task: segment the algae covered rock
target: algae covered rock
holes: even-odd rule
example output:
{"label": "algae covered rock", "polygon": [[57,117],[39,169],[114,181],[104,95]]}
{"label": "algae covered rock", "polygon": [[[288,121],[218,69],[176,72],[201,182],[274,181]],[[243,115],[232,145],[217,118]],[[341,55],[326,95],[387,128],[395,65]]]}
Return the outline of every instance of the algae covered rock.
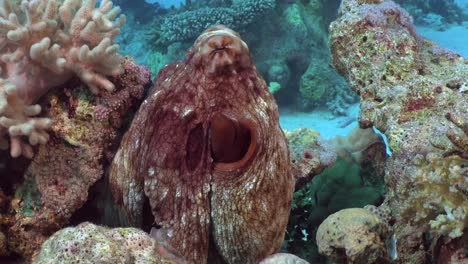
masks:
{"label": "algae covered rock", "polygon": [[387,253],[384,241],[385,241],[388,232],[387,225],[376,215],[370,211],[360,208],[351,208],[341,210],[329,216],[318,228],[316,239],[320,253],[325,255],[334,261],[341,263],[381,263],[386,257]]}
{"label": "algae covered rock", "polygon": [[164,264],[177,263],[158,254],[158,245],[156,241],[143,231],[135,228],[119,228],[111,229],[86,222],[74,227],[68,227],[57,232],[48,239],[42,246],[40,253],[34,262],[36,264],[59,263],[75,263],[75,261],[82,263],[105,264],[131,264],[135,263],[154,264]]}
{"label": "algae covered rock", "polygon": [[[385,163],[385,180],[388,190],[387,200],[396,221],[394,226],[397,243],[398,258],[401,263],[425,263],[428,258],[436,261],[441,244],[455,242],[452,246],[457,247],[456,240],[463,237],[467,230],[468,200],[468,131],[467,127],[468,113],[467,89],[468,85],[468,60],[419,36],[408,13],[392,1],[356,0],[344,0],[341,5],[338,18],[330,27],[330,45],[334,67],[345,77],[361,99],[359,122],[361,127],[374,127],[386,134],[392,155]],[[427,248],[435,248],[434,253],[428,252]]]}

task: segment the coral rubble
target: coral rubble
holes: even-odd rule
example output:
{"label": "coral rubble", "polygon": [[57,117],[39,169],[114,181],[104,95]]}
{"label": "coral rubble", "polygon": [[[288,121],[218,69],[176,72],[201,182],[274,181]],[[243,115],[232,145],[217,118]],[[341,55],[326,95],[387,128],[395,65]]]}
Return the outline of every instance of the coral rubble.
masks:
{"label": "coral rubble", "polygon": [[385,181],[389,190],[387,200],[396,220],[395,229],[398,248],[398,261],[402,263],[423,263],[426,258],[423,243],[436,246],[441,238],[446,244],[466,233],[468,209],[468,132],[466,124],[468,113],[467,87],[468,83],[468,60],[420,37],[417,33],[407,12],[391,1],[379,0],[344,0],[341,5],[338,19],[330,25],[330,42],[333,64],[338,71],[345,76],[353,89],[361,98],[361,108],[359,122],[361,127],[375,127],[387,136],[392,155],[387,161]]}

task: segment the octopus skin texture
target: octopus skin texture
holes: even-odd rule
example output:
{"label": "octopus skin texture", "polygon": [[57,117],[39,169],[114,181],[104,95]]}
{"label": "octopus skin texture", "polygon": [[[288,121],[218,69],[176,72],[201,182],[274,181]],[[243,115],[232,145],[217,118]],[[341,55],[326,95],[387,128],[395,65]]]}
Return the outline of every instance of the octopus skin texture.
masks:
{"label": "octopus skin texture", "polygon": [[153,88],[140,108],[123,140],[111,166],[110,181],[115,199],[123,208],[132,225],[141,225],[144,198],[148,198],[155,224],[154,237],[172,252],[177,252],[188,263],[258,263],[263,259],[279,251],[283,240],[291,204],[295,181],[292,170],[287,141],[279,125],[279,115],[277,106],[271,93],[253,63],[247,46],[237,33],[223,26],[215,26],[209,28],[200,35],[187,55],[185,61],[169,65],[160,71]]}

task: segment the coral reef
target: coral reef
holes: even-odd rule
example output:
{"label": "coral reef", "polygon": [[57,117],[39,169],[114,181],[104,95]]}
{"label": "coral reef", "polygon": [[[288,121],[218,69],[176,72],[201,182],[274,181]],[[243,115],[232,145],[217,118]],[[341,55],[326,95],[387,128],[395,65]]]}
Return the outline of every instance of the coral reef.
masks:
{"label": "coral reef", "polygon": [[134,228],[120,228],[110,229],[105,227],[97,226],[89,222],[85,222],[77,226],[65,228],[55,233],[43,243],[40,253],[33,263],[37,264],[58,263],[72,263],[76,261],[80,263],[97,263],[104,264],[112,263],[131,264],[135,263],[158,264],[170,264],[181,263],[176,257],[172,256],[169,252],[162,250],[157,241],[141,230]]}
{"label": "coral reef", "polygon": [[[51,127],[50,120],[34,117],[42,111],[39,105],[33,105],[40,97],[47,93],[50,89],[63,84],[76,75],[85,83],[95,95],[103,91],[112,91],[115,87],[106,76],[116,76],[122,72],[121,57],[118,52],[118,45],[113,42],[125,20],[125,16],[119,15],[120,9],[113,6],[112,2],[108,0],[101,1],[100,6],[95,8],[96,0],[83,1],[67,0],[35,0],[11,1],[5,0],[0,2],[0,50],[2,55],[0,65],[0,146],[6,148],[7,137],[11,137],[11,156],[16,157],[23,155],[32,158],[33,152],[30,145],[45,144],[49,138],[45,130]],[[28,140],[24,142],[21,138],[25,136]]]}
{"label": "coral reef", "polygon": [[330,42],[333,63],[337,70],[346,77],[351,86],[361,98],[361,108],[359,122],[361,127],[375,127],[387,136],[392,155],[386,162],[386,174],[385,179],[388,189],[388,205],[395,217],[395,230],[398,248],[398,261],[402,263],[423,263],[426,259],[423,243],[432,247],[440,247],[439,238],[447,244],[466,233],[466,216],[468,212],[468,185],[467,180],[468,135],[466,125],[468,118],[468,102],[466,96],[468,81],[468,64],[466,59],[418,36],[407,12],[391,1],[347,0],[342,2],[338,18],[330,27]]}
{"label": "coral reef", "polygon": [[302,110],[309,111],[317,107],[325,107],[331,110],[336,115],[346,115],[349,105],[357,102],[357,98],[343,79],[330,65],[330,57],[327,47],[327,32],[323,22],[322,12],[330,7],[330,2],[316,3],[318,1],[290,1],[289,3],[279,4],[275,10],[274,16],[270,16],[260,25],[247,27],[244,36],[247,42],[251,44],[251,50],[258,63],[258,69],[265,76],[268,82],[274,81],[280,83],[282,88],[274,95],[280,105],[293,105]]}
{"label": "coral reef", "polygon": [[[414,18],[416,23],[424,24],[429,25],[434,25],[434,17],[436,21],[438,21],[437,25],[443,26],[442,23],[460,23],[468,19],[468,14],[453,0],[415,0],[411,1],[397,0],[395,2],[402,5]],[[429,20],[431,23],[429,24]]]}
{"label": "coral reef", "polygon": [[172,15],[165,18],[161,26],[161,37],[164,41],[175,42],[194,38],[200,34],[203,30],[210,26],[218,24],[222,24],[237,30],[241,29],[274,8],[276,3],[276,0],[246,0],[244,1],[234,1],[232,5],[228,7],[205,7]]}
{"label": "coral reef", "polygon": [[372,263],[389,263],[386,250],[385,241],[389,235],[389,231],[386,224],[381,221],[383,220],[370,211],[360,208],[351,208],[341,210],[331,215],[321,223],[318,229],[316,238],[318,247],[320,253],[325,255],[333,261],[340,263],[353,263],[357,264]]}
{"label": "coral reef", "polygon": [[[51,139],[44,145],[39,146],[37,153],[30,163],[23,164],[13,159],[6,161],[6,169],[2,175],[3,185],[14,189],[14,195],[8,205],[9,209],[3,214],[4,220],[1,224],[7,233],[10,250],[28,259],[37,252],[38,248],[45,239],[68,222],[73,215],[89,198],[88,189],[103,176],[105,169],[112,159],[119,141],[118,132],[125,127],[125,120],[134,112],[141,101],[150,81],[150,72],[146,68],[136,65],[129,57],[122,62],[123,73],[111,79],[115,87],[113,92],[102,92],[99,97],[93,96],[85,85],[76,80],[68,82],[64,86],[38,101],[47,112],[52,124],[50,131]],[[12,187],[4,183],[12,180]],[[26,168],[24,172],[17,171],[18,168]],[[17,181],[24,176],[24,181]]]}
{"label": "coral reef", "polygon": [[307,110],[313,109],[314,107],[328,105],[333,111],[335,115],[347,115],[347,109],[352,104],[357,102],[356,98],[352,93],[344,79],[336,73],[336,72],[330,65],[329,61],[325,60],[317,59],[309,64],[309,66],[305,72],[301,77],[299,88],[299,102],[302,109]]}

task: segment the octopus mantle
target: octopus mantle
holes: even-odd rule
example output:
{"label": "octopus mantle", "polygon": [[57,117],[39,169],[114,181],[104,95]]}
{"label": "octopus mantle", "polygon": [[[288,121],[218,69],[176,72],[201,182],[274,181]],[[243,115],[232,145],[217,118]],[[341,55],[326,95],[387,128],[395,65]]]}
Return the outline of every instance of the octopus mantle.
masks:
{"label": "octopus mantle", "polygon": [[157,230],[155,237],[190,263],[214,263],[221,260],[230,263],[256,263],[279,250],[283,239],[291,203],[294,184],[286,139],[279,125],[279,113],[273,97],[252,62],[247,46],[236,33],[222,26],[207,29],[197,40],[184,61],[166,66],[159,74],[151,91],[124,137],[120,148],[112,164],[110,179],[114,195],[118,203],[123,206],[132,225],[141,225],[144,197],[148,197]]}

